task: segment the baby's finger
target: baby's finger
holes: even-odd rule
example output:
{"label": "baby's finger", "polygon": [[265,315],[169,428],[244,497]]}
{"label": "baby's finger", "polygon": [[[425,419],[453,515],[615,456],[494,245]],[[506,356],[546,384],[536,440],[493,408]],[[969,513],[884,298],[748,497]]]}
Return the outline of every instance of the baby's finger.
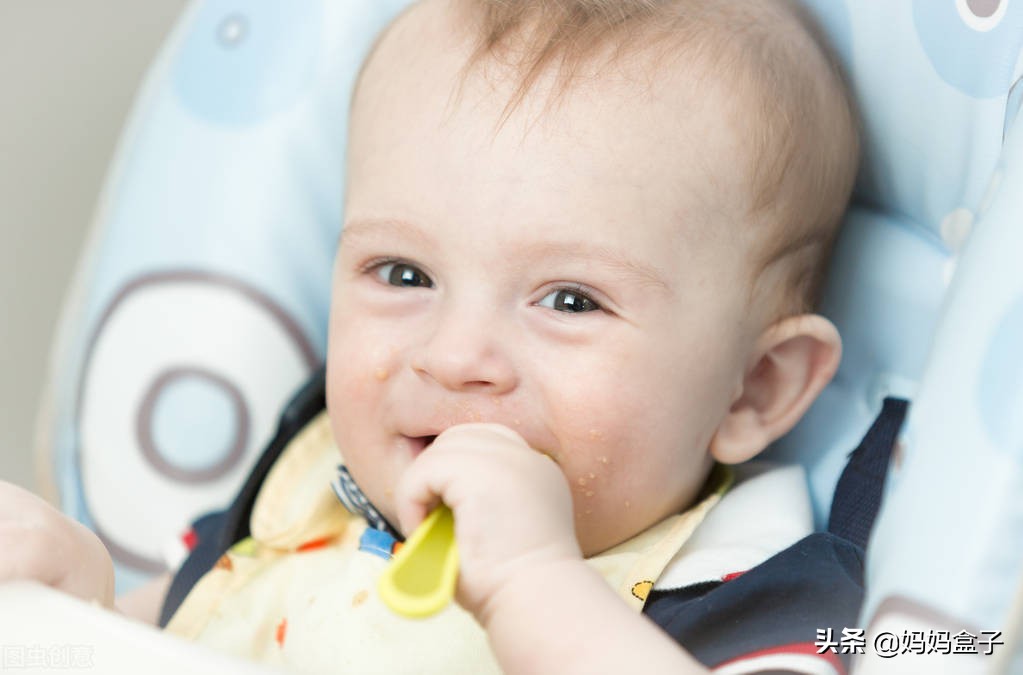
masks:
{"label": "baby's finger", "polygon": [[79,523],[68,518],[37,496],[13,484],[0,482],[0,580],[31,579],[87,600],[98,600],[109,607],[113,600],[113,569],[108,552],[96,535]]}
{"label": "baby's finger", "polygon": [[15,484],[0,480],[0,521],[12,521],[16,522],[42,524],[47,518],[62,516],[58,510],[37,495]]}
{"label": "baby's finger", "polygon": [[469,438],[477,439],[490,437],[497,437],[493,440],[510,441],[528,448],[528,444],[520,434],[505,425],[494,423],[465,423],[448,428],[438,436],[438,440],[442,439]]}
{"label": "baby's finger", "polygon": [[16,485],[0,481],[0,580],[32,579],[54,587],[60,582],[68,551],[62,550],[59,533],[62,524],[59,512],[39,497]]}
{"label": "baby's finger", "polygon": [[[478,480],[483,480],[489,463],[487,448],[493,446],[495,437],[493,433],[481,435],[478,429],[456,433],[442,433],[430,446],[425,449],[403,473],[395,489],[395,505],[400,528],[407,536],[442,501],[455,511],[474,489]],[[508,443],[507,438],[501,435],[500,443]]]}
{"label": "baby's finger", "polygon": [[[112,607],[114,599],[114,577],[113,562],[107,549],[96,534],[77,521],[68,520],[69,529],[74,533],[77,563],[69,566],[65,561],[64,576],[57,582],[60,589],[77,597],[89,600],[96,600],[108,607]],[[65,540],[65,545],[71,546],[71,541]]]}
{"label": "baby's finger", "polygon": [[60,579],[61,575],[57,557],[52,554],[57,543],[47,530],[13,521],[0,521],[0,581],[23,579],[31,579],[47,585],[55,585]]}
{"label": "baby's finger", "polygon": [[451,461],[442,446],[435,449],[429,448],[415,460],[402,475],[395,489],[395,503],[399,529],[407,536],[413,531],[432,509],[442,501],[445,488],[448,482],[444,472],[444,464]]}

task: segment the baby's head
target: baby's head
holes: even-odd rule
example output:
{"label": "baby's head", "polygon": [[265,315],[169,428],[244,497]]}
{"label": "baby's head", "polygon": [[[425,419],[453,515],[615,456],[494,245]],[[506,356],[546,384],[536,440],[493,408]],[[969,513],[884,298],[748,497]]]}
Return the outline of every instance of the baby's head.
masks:
{"label": "baby's head", "polygon": [[837,368],[841,345],[834,327],[811,311],[836,228],[851,189],[858,154],[852,114],[839,78],[792,8],[779,0],[536,0],[424,0],[402,15],[385,33],[364,70],[352,108],[345,224],[336,268],[328,363],[328,402],[336,438],[355,479],[380,510],[394,522],[393,489],[401,473],[435,436],[454,424],[483,421],[505,424],[561,465],[573,492],[577,534],[586,555],[604,550],[693,502],[715,461],[734,463],[753,457],[797,422]]}

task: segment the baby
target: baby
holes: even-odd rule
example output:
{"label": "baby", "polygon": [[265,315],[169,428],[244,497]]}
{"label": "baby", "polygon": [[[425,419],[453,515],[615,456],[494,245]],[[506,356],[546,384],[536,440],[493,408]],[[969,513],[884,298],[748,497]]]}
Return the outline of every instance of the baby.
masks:
{"label": "baby", "polygon": [[[312,669],[394,633],[384,613],[349,620],[378,600],[349,578],[378,573],[387,558],[367,555],[366,532],[411,532],[438,502],[453,509],[461,561],[454,618],[402,623],[401,639],[439,644],[466,673],[496,665],[505,672],[660,672],[687,673],[790,645],[813,645],[814,628],[791,625],[791,593],[857,556],[834,539],[782,553],[800,534],[752,556],[734,555],[711,543],[764,538],[760,517],[791,497],[789,488],[753,489],[768,473],[729,489],[729,466],[753,458],[797,422],[836,371],[842,346],[834,325],[813,312],[826,262],[854,180],[858,150],[853,114],[840,78],[793,6],[781,0],[423,0],[404,13],[382,36],[362,73],[351,113],[345,223],[335,269],[326,387],[332,453],[323,461],[305,429],[261,487],[247,538],[198,583],[169,626],[176,633],[260,658]],[[312,499],[300,477],[336,462],[337,449],[375,530]],[[820,607],[804,610],[820,627],[854,625],[856,606]],[[408,647],[406,670],[427,670],[415,647]],[[256,633],[272,635],[272,645],[250,646]]]}

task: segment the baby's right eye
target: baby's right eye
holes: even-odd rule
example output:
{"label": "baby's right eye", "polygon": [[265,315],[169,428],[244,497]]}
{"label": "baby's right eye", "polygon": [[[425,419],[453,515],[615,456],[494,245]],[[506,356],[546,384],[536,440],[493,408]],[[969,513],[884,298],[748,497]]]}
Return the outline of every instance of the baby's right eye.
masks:
{"label": "baby's right eye", "polygon": [[403,287],[420,287],[433,288],[433,281],[416,266],[409,263],[397,261],[388,261],[378,265],[374,271],[378,278],[389,285]]}

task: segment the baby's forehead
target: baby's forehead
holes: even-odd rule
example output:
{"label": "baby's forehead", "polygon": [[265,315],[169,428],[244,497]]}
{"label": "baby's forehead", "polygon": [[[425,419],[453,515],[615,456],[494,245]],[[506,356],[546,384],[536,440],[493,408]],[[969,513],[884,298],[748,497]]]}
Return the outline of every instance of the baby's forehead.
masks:
{"label": "baby's forehead", "polygon": [[510,131],[568,138],[581,150],[594,145],[611,157],[630,146],[640,153],[619,165],[626,178],[638,182],[660,175],[663,168],[643,159],[647,153],[665,150],[678,154],[678,162],[712,173],[699,196],[710,201],[718,188],[729,193],[734,203],[745,186],[735,179],[744,172],[736,169],[745,152],[735,124],[739,106],[725,76],[710,77],[695,60],[668,48],[624,54],[610,46],[572,65],[571,72],[553,66],[531,78],[517,62],[510,62],[499,53],[478,54],[474,24],[451,2],[426,1],[413,6],[383,34],[364,73],[354,109],[373,109],[379,122],[385,120],[392,126],[421,123],[425,109],[402,91],[444,96],[443,114],[430,122],[439,126],[465,126],[486,119],[494,136]]}
{"label": "baby's forehead", "polygon": [[[735,176],[747,144],[737,137],[759,126],[758,116],[749,114],[742,86],[726,69],[717,68],[717,48],[704,45],[723,37],[713,33],[703,40],[688,38],[628,39],[643,35],[638,29],[597,41],[597,48],[580,51],[579,57],[558,59],[532,70],[529,57],[480,46],[487,38],[470,11],[486,1],[427,0],[414,5],[396,20],[375,47],[364,72],[356,107],[368,87],[385,94],[419,81],[445,93],[448,111],[462,105],[474,107],[479,115],[496,113],[493,127],[498,130],[515,111],[525,107],[529,126],[541,129],[561,126],[576,127],[575,121],[558,115],[572,98],[593,109],[617,106],[636,124],[620,125],[619,142],[637,142],[628,135],[659,136],[662,142],[683,142],[706,166],[721,162],[720,174]],[[415,114],[414,106],[408,106],[402,113]]]}

